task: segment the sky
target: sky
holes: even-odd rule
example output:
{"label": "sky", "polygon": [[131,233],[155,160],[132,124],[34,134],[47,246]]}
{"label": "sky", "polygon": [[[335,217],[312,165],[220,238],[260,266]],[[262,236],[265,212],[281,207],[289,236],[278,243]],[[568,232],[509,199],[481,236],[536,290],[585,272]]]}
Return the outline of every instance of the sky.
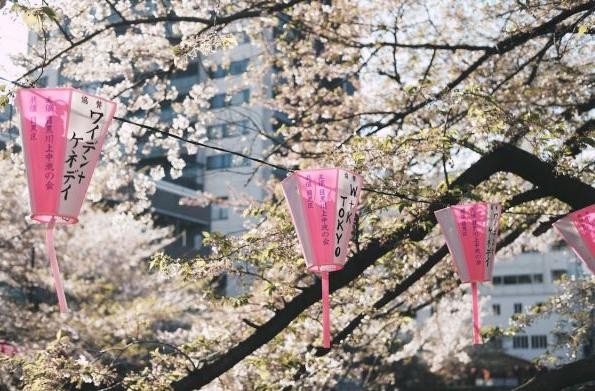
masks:
{"label": "sky", "polygon": [[22,72],[22,68],[14,66],[9,56],[24,52],[27,47],[27,28],[19,17],[11,14],[0,13],[0,76],[9,79],[16,79]]}

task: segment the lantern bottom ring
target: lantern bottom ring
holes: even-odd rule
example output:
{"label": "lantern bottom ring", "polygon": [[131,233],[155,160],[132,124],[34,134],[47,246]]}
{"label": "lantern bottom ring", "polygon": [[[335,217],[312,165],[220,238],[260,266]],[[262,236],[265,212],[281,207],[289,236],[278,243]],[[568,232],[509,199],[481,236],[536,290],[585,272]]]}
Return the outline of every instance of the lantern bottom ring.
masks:
{"label": "lantern bottom ring", "polygon": [[316,273],[328,272],[332,272],[337,271],[342,269],[343,267],[342,265],[332,264],[321,264],[317,265],[313,265],[308,267],[308,271]]}
{"label": "lantern bottom ring", "polygon": [[49,224],[53,218],[56,224],[75,224],[78,222],[78,218],[74,216],[61,215],[43,214],[31,214],[31,219],[44,224]]}

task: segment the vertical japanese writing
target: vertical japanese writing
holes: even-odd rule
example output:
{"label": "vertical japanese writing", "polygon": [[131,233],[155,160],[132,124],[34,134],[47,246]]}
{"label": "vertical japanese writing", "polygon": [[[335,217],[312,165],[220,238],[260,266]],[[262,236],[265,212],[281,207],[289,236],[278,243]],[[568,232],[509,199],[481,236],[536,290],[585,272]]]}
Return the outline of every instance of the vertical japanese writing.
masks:
{"label": "vertical japanese writing", "polygon": [[584,232],[590,234],[591,236],[595,234],[595,214],[586,210],[584,211],[579,211],[576,215],[576,222]]}
{"label": "vertical japanese writing", "polygon": [[318,178],[318,188],[320,205],[321,209],[320,220],[320,229],[322,242],[324,246],[328,246],[330,242],[329,237],[330,236],[328,222],[327,197],[328,192],[326,188],[326,179],[324,175],[320,174]]}
{"label": "vertical japanese writing", "polygon": [[467,212],[465,208],[462,208],[460,211],[460,217],[461,234],[464,238],[465,237],[468,235],[467,225],[467,221],[468,217],[467,216]]}
{"label": "vertical japanese writing", "polygon": [[490,260],[495,253],[496,241],[496,237],[498,229],[498,223],[500,215],[500,207],[496,204],[488,204],[487,223],[487,241],[485,251],[485,257],[486,269],[489,269],[490,264]]}
{"label": "vertical japanese writing", "polygon": [[65,161],[63,180],[61,192],[65,201],[69,200],[69,195],[74,186],[81,186],[83,182],[90,174],[88,165],[93,159],[93,155],[98,143],[101,125],[100,123],[103,117],[103,102],[97,98],[92,105],[89,97],[84,95],[80,97],[80,105],[77,107],[83,107],[82,113],[71,113],[71,116],[82,116],[83,121],[71,121],[71,123],[75,123],[69,131]]}
{"label": "vertical japanese writing", "polygon": [[54,181],[55,173],[55,168],[53,163],[54,149],[54,136],[53,132],[54,122],[54,111],[55,107],[53,102],[46,98],[45,108],[46,114],[45,139],[44,137],[45,145],[45,161],[44,170],[45,186],[46,190],[53,190],[55,185]]}
{"label": "vertical japanese writing", "polygon": [[32,141],[37,141],[37,131],[38,133],[37,124],[37,101],[35,96],[31,96],[29,104],[29,111],[30,119],[29,117],[30,125],[30,132],[29,139]]}
{"label": "vertical japanese writing", "polygon": [[478,205],[474,204],[471,208],[470,213],[471,224],[471,228],[473,233],[473,257],[477,266],[482,265],[482,255],[481,250],[479,228],[477,212],[478,210]]}
{"label": "vertical japanese writing", "polygon": [[[348,172],[344,172],[340,180],[339,191],[337,195],[337,206],[336,217],[337,217],[335,234],[336,244],[334,252],[335,257],[339,257],[345,247],[345,243],[349,241],[349,237],[353,230],[354,220],[353,216],[356,205],[358,190],[356,175],[351,175]],[[349,181],[350,177],[351,176],[351,181]]]}
{"label": "vertical japanese writing", "polygon": [[309,173],[306,177],[306,188],[307,204],[307,208],[314,208],[312,182],[310,174]]}
{"label": "vertical japanese writing", "polygon": [[[586,208],[572,214],[571,217],[573,223],[580,237],[586,248],[586,258],[590,257],[591,262],[595,261],[595,205]],[[592,270],[595,270],[595,264],[589,265],[588,260],[587,263]]]}

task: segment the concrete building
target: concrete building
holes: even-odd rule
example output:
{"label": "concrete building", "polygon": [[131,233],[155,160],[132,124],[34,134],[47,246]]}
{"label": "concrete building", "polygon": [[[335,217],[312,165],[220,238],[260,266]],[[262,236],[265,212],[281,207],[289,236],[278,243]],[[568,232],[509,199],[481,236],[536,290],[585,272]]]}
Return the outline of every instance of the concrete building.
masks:
{"label": "concrete building", "polygon": [[[201,80],[209,79],[210,85],[215,85],[216,91],[210,102],[210,109],[213,119],[207,127],[207,136],[209,144],[219,146],[229,150],[243,152],[251,156],[262,157],[264,151],[271,145],[271,141],[262,135],[272,132],[272,111],[253,104],[254,89],[258,88],[260,94],[262,86],[243,83],[242,78],[252,68],[260,67],[259,56],[260,49],[251,43],[245,33],[236,34],[238,45],[227,51],[215,53],[208,58],[208,62],[215,65],[208,67],[201,67]],[[236,195],[262,201],[266,194],[263,184],[272,174],[270,167],[258,167],[253,161],[226,153],[202,148],[198,156],[204,167],[204,191],[217,197],[221,201],[211,206],[210,221],[210,230],[227,234],[239,233],[245,230],[241,211],[231,207],[228,201]],[[270,78],[263,83],[270,85]]]}
{"label": "concrete building", "polygon": [[[482,324],[488,326],[508,327],[510,318],[515,314],[526,313],[532,306],[544,302],[559,292],[560,288],[556,281],[565,275],[578,276],[589,273],[574,253],[567,248],[546,253],[528,252],[506,259],[496,258],[492,283],[481,284],[480,291],[482,297],[489,297],[488,301],[483,308]],[[506,354],[527,360],[531,360],[541,355],[555,343],[555,336],[551,333],[558,319],[557,315],[538,321],[524,330],[524,332],[512,337],[500,337],[496,342],[497,348],[501,348]],[[563,352],[559,352],[559,357],[563,359]]]}

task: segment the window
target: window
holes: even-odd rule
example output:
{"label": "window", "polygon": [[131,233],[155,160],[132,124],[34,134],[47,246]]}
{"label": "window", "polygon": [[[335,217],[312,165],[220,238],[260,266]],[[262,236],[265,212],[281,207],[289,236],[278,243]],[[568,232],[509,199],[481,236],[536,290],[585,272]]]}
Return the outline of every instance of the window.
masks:
{"label": "window", "polygon": [[250,101],[250,91],[249,89],[245,89],[240,91],[233,94],[230,101],[230,105],[233,106],[237,106]]}
{"label": "window", "polygon": [[212,109],[221,108],[225,107],[225,95],[224,93],[222,94],[218,94],[214,96],[209,100],[211,110]]}
{"label": "window", "polygon": [[524,335],[520,336],[514,336],[513,339],[513,348],[516,349],[528,349],[529,345],[528,336]]}
{"label": "window", "polygon": [[207,161],[206,166],[207,170],[211,170],[227,168],[234,167],[249,166],[250,162],[248,159],[244,158],[235,157],[229,153],[225,153],[206,157]]}
{"label": "window", "polygon": [[501,313],[501,308],[499,304],[493,304],[492,307],[494,316],[495,315],[500,315]]}
{"label": "window", "polygon": [[215,204],[211,206],[211,219],[214,220],[224,220],[228,219],[229,215],[229,211],[227,205],[226,207],[226,203],[228,199],[228,197],[218,197],[218,203]]}
{"label": "window", "polygon": [[216,65],[212,65],[208,70],[208,74],[211,79],[215,79],[225,77],[227,74],[227,70],[220,65],[218,64]]}
{"label": "window", "polygon": [[211,79],[216,79],[225,77],[229,75],[238,75],[246,72],[249,64],[249,59],[241,59],[243,60],[231,61],[229,68],[224,68],[219,64],[211,66],[207,71],[208,74]]}
{"label": "window", "polygon": [[531,337],[531,348],[536,349],[543,349],[547,348],[547,335],[534,335],[532,336]]}
{"label": "window", "polygon": [[228,208],[214,205],[211,209],[211,219],[214,220],[224,220],[228,219],[229,215]]}
{"label": "window", "polygon": [[240,135],[248,134],[250,128],[248,120],[241,120],[241,121],[211,125],[207,127],[207,137],[210,139],[219,139],[228,137],[232,137]]}
{"label": "window", "polygon": [[522,303],[514,303],[514,313],[517,314],[522,313]]}
{"label": "window", "polygon": [[494,276],[492,281],[494,285],[500,285],[502,284],[507,285],[526,284],[539,283],[543,283],[543,274],[523,274],[521,275],[514,275],[498,276]]}
{"label": "window", "polygon": [[247,120],[243,120],[236,122],[229,125],[234,129],[230,132],[232,136],[240,135],[244,135],[249,133],[250,126],[249,125],[249,121]]}
{"label": "window", "polygon": [[224,93],[213,96],[209,101],[210,105],[210,109],[215,109],[222,108],[228,106],[238,106],[244,103],[249,103],[250,99],[250,89],[245,89],[234,93],[226,102],[226,96]]}
{"label": "window", "polygon": [[232,154],[219,154],[207,157],[207,162],[206,166],[207,170],[221,169],[231,167],[232,158]]}
{"label": "window", "polygon": [[518,275],[517,278],[517,283],[520,284],[531,284],[532,280],[531,275],[527,274],[523,274],[525,275]]}
{"label": "window", "polygon": [[248,43],[250,42],[250,38],[248,34],[243,31],[239,31],[241,32],[237,32],[233,33],[235,38],[236,38],[237,43],[240,44]]}
{"label": "window", "polygon": [[533,282],[536,283],[543,283],[543,274],[533,274]]}
{"label": "window", "polygon": [[235,61],[231,62],[229,70],[230,75],[238,75],[243,73],[247,71],[247,68],[249,63],[249,59],[245,59],[243,60]]}
{"label": "window", "polygon": [[564,269],[556,269],[551,271],[552,281],[556,281],[561,279],[563,276],[567,275],[567,271]]}
{"label": "window", "polygon": [[207,127],[207,137],[210,139],[219,139],[225,137],[227,133],[227,128],[226,124],[219,124],[215,125],[212,125]]}

